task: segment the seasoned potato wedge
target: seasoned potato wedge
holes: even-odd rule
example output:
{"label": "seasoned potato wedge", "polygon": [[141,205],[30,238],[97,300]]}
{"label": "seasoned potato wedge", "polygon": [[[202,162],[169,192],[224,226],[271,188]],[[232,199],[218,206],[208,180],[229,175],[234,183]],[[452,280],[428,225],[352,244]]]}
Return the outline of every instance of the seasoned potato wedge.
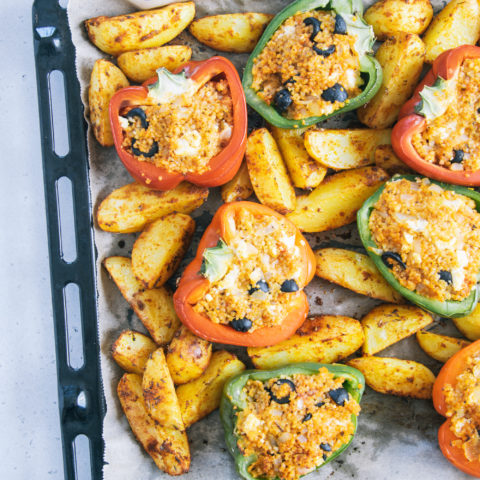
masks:
{"label": "seasoned potato wedge", "polygon": [[313,129],[306,132],[304,141],[306,149],[311,157],[325,167],[337,170],[357,168],[374,163],[374,151],[378,145],[391,143],[391,129],[374,130],[368,129],[349,129],[337,130]]}
{"label": "seasoned potato wedge", "polygon": [[188,472],[190,464],[190,454],[187,437],[185,431],[159,426],[149,414],[144,400],[142,386],[142,377],[136,374],[124,374],[117,387],[117,393],[124,412],[135,436],[155,462],[159,469],[171,475],[179,475]]}
{"label": "seasoned potato wedge", "polygon": [[167,363],[173,382],[177,385],[183,384],[191,381],[199,377],[207,368],[211,358],[212,352],[212,344],[206,340],[195,336],[186,326],[180,325],[167,349],[166,356]]}
{"label": "seasoned potato wedge", "polygon": [[177,388],[177,395],[185,427],[187,428],[219,407],[221,397],[224,385],[230,378],[245,370],[245,365],[232,353],[222,350],[213,353],[210,363],[204,373],[198,378]]}
{"label": "seasoned potato wedge", "polygon": [[435,379],[435,375],[424,365],[413,361],[394,358],[379,357],[373,356],[367,356],[349,360],[348,365],[358,369],[364,374],[367,385],[376,391],[381,393],[423,399],[430,399],[432,395],[432,390]]}
{"label": "seasoned potato wedge", "polygon": [[409,305],[392,305],[386,304],[373,308],[367,315],[362,318],[362,324],[365,336],[365,341],[363,347],[363,353],[366,355],[372,355],[401,340],[415,333],[423,328],[433,322],[432,315],[417,307]]}
{"label": "seasoned potato wedge", "polygon": [[128,233],[142,231],[146,224],[174,212],[188,214],[203,204],[208,196],[208,189],[196,186],[187,182],[183,182],[173,189],[165,192],[151,189],[135,182],[126,185],[115,190],[102,201],[97,210],[97,220],[99,227],[103,230],[116,233]]}
{"label": "seasoned potato wedge", "polygon": [[276,368],[290,363],[309,362],[334,363],[352,354],[361,347],[364,337],[360,322],[351,317],[324,315],[308,318],[292,337],[278,344],[268,347],[248,347],[247,352],[256,368],[265,369]]}
{"label": "seasoned potato wedge", "polygon": [[195,2],[185,2],[183,3],[173,3],[163,8],[138,12],[112,17],[100,16],[86,20],[85,25],[90,41],[103,52],[116,56],[124,52],[145,48],[161,46],[174,38],[184,30],[193,19],[195,15]]}
{"label": "seasoned potato wedge", "polygon": [[375,165],[387,171],[391,175],[398,174],[412,173],[412,170],[401,160],[397,157],[391,145],[379,145],[376,149],[374,155]]}
{"label": "seasoned potato wedge", "polygon": [[257,43],[265,28],[274,15],[252,12],[242,13],[227,14],[203,17],[192,22],[189,27],[190,33],[200,42],[212,48],[220,51],[236,53],[247,53],[251,52]]}
{"label": "seasoned potato wedge", "polygon": [[422,34],[429,24],[433,16],[433,9],[429,0],[379,0],[367,9],[364,15],[365,21],[373,27],[376,37],[380,40],[384,40],[389,36],[400,32],[416,34]]}
{"label": "seasoned potato wedge", "polygon": [[373,262],[367,254],[361,253],[339,248],[324,248],[315,251],[315,255],[317,264],[316,269],[316,275],[331,282],[335,283],[363,295],[394,303],[402,303],[402,296],[393,289],[383,277],[378,270]]}
{"label": "seasoned potato wedge", "polygon": [[129,82],[121,70],[112,63],[104,59],[100,59],[95,62],[90,78],[89,97],[90,121],[94,135],[98,142],[103,146],[113,146],[114,144],[109,117],[109,106],[110,100],[114,93],[120,89],[129,86]]}
{"label": "seasoned potato wedge", "polygon": [[385,171],[376,167],[365,167],[338,173],[328,177],[315,189],[308,195],[297,197],[297,203],[294,211],[288,214],[287,218],[291,221],[301,230],[305,232],[319,232],[339,227],[354,222],[358,209],[362,206],[366,199],[374,193],[389,177]]}
{"label": "seasoned potato wedge", "polygon": [[480,339],[480,304],[478,304],[474,311],[470,314],[464,317],[452,319],[456,327],[464,336],[470,340],[474,341]]}
{"label": "seasoned potato wedge", "polygon": [[248,171],[246,162],[244,161],[238,171],[232,179],[221,187],[221,196],[224,203],[229,203],[237,201],[247,200],[253,193],[253,188]]}
{"label": "seasoned potato wedge", "polygon": [[138,292],[144,289],[143,284],[137,280],[133,273],[130,258],[118,256],[112,256],[103,260],[103,265],[119,289],[125,299],[128,303],[132,303],[134,295]]}
{"label": "seasoned potato wedge", "polygon": [[261,203],[283,214],[292,211],[295,207],[295,192],[288,175],[284,162],[274,138],[266,128],[262,128],[253,131],[247,139],[246,156],[247,165],[249,174],[255,194]]}
{"label": "seasoned potato wedge", "polygon": [[190,46],[180,45],[168,45],[166,46],[156,47],[126,52],[120,55],[117,59],[118,66],[129,79],[135,82],[141,83],[155,76],[158,68],[163,67],[172,71],[190,60],[192,53]]}
{"label": "seasoned potato wedge", "polygon": [[383,78],[381,87],[375,96],[365,105],[358,110],[357,114],[360,121],[371,128],[379,129],[391,126],[397,118],[400,109],[411,96],[417,84],[422,71],[425,55],[425,45],[417,34],[399,33],[387,39],[380,47],[375,56],[383,69]]}
{"label": "seasoned potato wedge", "polygon": [[444,363],[457,352],[471,343],[471,342],[461,339],[447,336],[425,331],[417,331],[416,336],[417,340],[421,348],[430,356],[436,360]]}
{"label": "seasoned potato wedge", "polygon": [[195,228],[195,222],[190,216],[179,213],[172,213],[147,225],[135,242],[132,251],[132,267],[135,277],[141,281],[145,288],[152,288],[161,286],[168,280],[178,267],[190,244]]}
{"label": "seasoned potato wedge", "polygon": [[142,375],[147,361],[151,353],[159,347],[147,336],[135,331],[129,330],[125,330],[120,335],[112,346],[112,355],[117,364],[127,372]]}
{"label": "seasoned potato wedge", "polygon": [[304,143],[304,134],[307,129],[282,129],[271,125],[271,132],[281,152],[293,184],[296,188],[309,189],[317,187],[323,180],[327,172],[327,169],[311,158],[306,149]]}
{"label": "seasoned potato wedge", "polygon": [[475,45],[480,36],[480,4],[479,0],[451,0],[435,17],[426,32],[423,38],[426,48],[426,62],[431,63],[442,53],[447,50],[466,44]]}

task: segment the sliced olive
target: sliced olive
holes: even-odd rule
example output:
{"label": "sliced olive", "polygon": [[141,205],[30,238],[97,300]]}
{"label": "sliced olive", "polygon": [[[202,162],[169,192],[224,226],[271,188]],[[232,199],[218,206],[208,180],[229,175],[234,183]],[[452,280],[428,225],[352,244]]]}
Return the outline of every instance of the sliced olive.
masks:
{"label": "sliced olive", "polygon": [[292,100],[290,92],[285,88],[276,92],[273,99],[273,102],[276,109],[278,111],[281,113],[285,112],[292,103]]}
{"label": "sliced olive", "polygon": [[331,452],[332,450],[332,446],[328,443],[321,443],[320,446],[320,448],[326,452]]}
{"label": "sliced olive", "polygon": [[336,49],[336,47],[335,45],[331,45],[325,49],[321,49],[315,44],[314,43],[313,50],[319,55],[323,55],[321,56],[327,57],[332,54],[335,53]]}
{"label": "sliced olive", "polygon": [[406,269],[406,265],[399,254],[395,252],[386,252],[381,255],[381,258],[384,263],[387,267],[391,269],[394,267],[394,262],[393,264],[392,260],[397,263],[404,269]]}
{"label": "sliced olive", "polygon": [[322,99],[329,102],[333,103],[337,101],[339,102],[343,102],[348,99],[348,94],[344,87],[337,82],[335,85],[323,91],[321,95]]}
{"label": "sliced olive", "polygon": [[325,452],[322,456],[323,460],[326,461],[328,457],[328,456]]}
{"label": "sliced olive", "polygon": [[296,282],[292,279],[288,279],[283,282],[281,286],[281,292],[288,293],[295,292],[299,290],[299,288]]}
{"label": "sliced olive", "polygon": [[452,164],[453,163],[462,163],[464,159],[464,151],[460,149],[454,149],[453,152],[454,152],[454,156],[453,159],[450,160]]}
{"label": "sliced olive", "polygon": [[125,117],[128,118],[132,118],[136,117],[140,119],[140,122],[143,129],[147,129],[149,125],[149,123],[147,120],[145,111],[142,108],[138,107],[132,109],[126,113]]}
{"label": "sliced olive", "polygon": [[[275,402],[279,404],[286,404],[290,402],[290,393],[283,397],[276,397],[276,395],[272,392],[271,388],[266,388],[269,394],[271,399]],[[296,390],[295,384],[290,380],[288,379],[279,379],[273,384],[276,385],[280,385],[285,384],[289,385],[290,389],[295,392]]]}
{"label": "sliced olive", "polygon": [[312,414],[310,413],[308,413],[303,417],[302,422],[303,423],[311,419],[312,418]]}
{"label": "sliced olive", "polygon": [[304,24],[307,26],[312,26],[312,33],[310,36],[310,41],[314,42],[314,39],[321,29],[321,23],[317,18],[313,17],[308,17],[304,19]]}
{"label": "sliced olive", "polygon": [[229,325],[235,330],[241,332],[247,332],[252,326],[252,321],[245,317],[241,319],[236,319],[230,322]]}
{"label": "sliced olive", "polygon": [[315,404],[315,406],[320,408],[321,407],[326,403],[322,401],[319,401],[319,402]]}
{"label": "sliced olive", "polygon": [[254,287],[250,288],[248,292],[250,295],[259,290],[265,293],[267,293],[269,292],[269,288],[268,283],[263,280],[259,280]]}
{"label": "sliced olive", "polygon": [[148,158],[152,157],[156,154],[158,153],[158,142],[154,141],[149,151],[148,152],[144,152],[134,147],[136,140],[134,137],[132,140],[131,146],[132,152],[135,156],[143,156]]}
{"label": "sliced olive", "polygon": [[344,18],[340,15],[337,14],[335,18],[335,23],[334,34],[340,34],[344,35],[347,34],[347,25]]}
{"label": "sliced olive", "polygon": [[346,389],[342,387],[339,387],[341,388],[331,390],[328,393],[331,399],[338,405],[343,406],[348,399],[348,393]]}
{"label": "sliced olive", "polygon": [[447,284],[452,285],[453,281],[452,275],[450,271],[442,270],[440,270],[439,273],[440,280],[442,280],[446,282]]}
{"label": "sliced olive", "polygon": [[283,84],[283,85],[287,85],[292,83],[296,83],[296,79],[294,77],[290,77],[290,78],[286,80]]}

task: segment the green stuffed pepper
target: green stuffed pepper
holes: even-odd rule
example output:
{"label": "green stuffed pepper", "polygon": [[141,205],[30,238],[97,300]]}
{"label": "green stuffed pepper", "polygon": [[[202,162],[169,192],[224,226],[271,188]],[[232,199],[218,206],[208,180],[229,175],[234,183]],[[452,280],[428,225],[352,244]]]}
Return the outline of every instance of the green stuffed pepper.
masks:
{"label": "green stuffed pepper", "polygon": [[358,108],[370,100],[378,90],[382,81],[382,69],[372,54],[372,47],[375,40],[372,27],[366,24],[362,17],[363,5],[361,0],[297,0],[276,15],[269,24],[247,62],[242,82],[245,92],[247,103],[271,124],[281,128],[298,128],[315,124],[337,114]]}
{"label": "green stuffed pepper", "polygon": [[335,364],[299,363],[272,370],[248,370],[234,377],[225,385],[220,406],[220,413],[228,449],[234,458],[238,472],[246,480],[272,479],[294,480],[330,462],[348,447],[356,431],[358,413],[365,383],[362,373],[351,367]]}
{"label": "green stuffed pepper", "polygon": [[473,311],[478,301],[478,290],[477,285],[480,267],[480,193],[465,187],[441,183],[415,175],[396,175],[367,200],[357,214],[357,221],[360,237],[368,253],[388,283],[408,300],[433,313],[446,317],[459,317],[467,315]]}

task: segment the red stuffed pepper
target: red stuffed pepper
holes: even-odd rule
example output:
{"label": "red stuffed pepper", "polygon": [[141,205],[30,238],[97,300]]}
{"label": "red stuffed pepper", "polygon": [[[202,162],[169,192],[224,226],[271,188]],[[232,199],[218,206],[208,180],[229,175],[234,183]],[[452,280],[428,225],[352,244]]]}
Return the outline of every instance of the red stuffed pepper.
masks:
{"label": "red stuffed pepper", "polygon": [[314,255],[306,240],[297,228],[283,216],[267,207],[253,202],[236,202],[221,206],[200,241],[196,256],[184,272],[174,297],[175,310],[184,324],[197,335],[208,340],[221,343],[246,346],[266,346],[276,344],[292,335],[304,321],[309,309],[307,299],[303,289],[313,277],[316,265]]}
{"label": "red stuffed pepper", "polygon": [[454,466],[466,473],[480,478],[480,404],[479,400],[480,390],[480,339],[458,352],[448,360],[441,370],[435,382],[433,389],[433,400],[436,411],[447,418],[440,428],[438,434],[439,444],[443,454]]}
{"label": "red stuffed pepper", "polygon": [[124,88],[118,91],[111,99],[109,112],[115,147],[121,160],[131,175],[138,181],[154,189],[170,190],[184,179],[199,186],[210,187],[224,184],[232,178],[239,168],[245,151],[247,128],[247,115],[245,98],[238,73],[230,61],[222,57],[213,57],[204,61],[186,63],[172,73],[163,68],[157,70],[158,76],[147,81],[143,85]]}
{"label": "red stuffed pepper", "polygon": [[480,47],[465,45],[444,52],[434,62],[431,69],[416,89],[413,96],[401,109],[398,122],[392,132],[392,145],[397,155],[414,170],[433,179],[450,183],[469,186],[480,186],[480,131],[478,127],[480,120]]}

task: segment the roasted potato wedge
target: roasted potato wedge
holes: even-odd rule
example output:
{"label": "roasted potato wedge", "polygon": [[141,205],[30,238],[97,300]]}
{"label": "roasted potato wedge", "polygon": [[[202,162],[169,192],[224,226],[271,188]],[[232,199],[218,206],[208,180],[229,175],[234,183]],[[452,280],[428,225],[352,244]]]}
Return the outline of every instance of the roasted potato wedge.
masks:
{"label": "roasted potato wedge", "polygon": [[294,223],[299,229],[305,232],[319,232],[336,228],[350,223],[355,220],[358,209],[363,205],[364,201],[376,191],[389,177],[385,171],[376,167],[365,167],[338,173],[327,177],[320,185],[309,194],[297,197],[295,210],[287,215],[288,219]]}
{"label": "roasted potato wedge", "polygon": [[266,128],[260,128],[252,132],[247,139],[246,156],[247,165],[249,174],[255,194],[261,203],[283,214],[292,211],[295,207],[295,192],[287,172],[284,162],[274,138]]}
{"label": "roasted potato wedge", "polygon": [[311,189],[317,187],[323,180],[327,172],[327,169],[311,158],[306,149],[304,143],[304,134],[307,129],[282,129],[271,125],[271,131],[282,155],[292,182],[295,187],[303,189]]}
{"label": "roasted potato wedge", "polygon": [[433,16],[433,9],[429,0],[379,0],[367,9],[364,15],[365,21],[372,26],[376,37],[380,40],[385,40],[387,37],[400,32],[415,34],[422,34],[425,30],[431,21]]}
{"label": "roasted potato wedge", "polygon": [[316,269],[316,275],[324,279],[342,286],[363,295],[394,303],[403,303],[402,296],[389,285],[380,273],[373,262],[367,254],[339,248],[324,248],[315,251],[315,255],[317,264]]}
{"label": "roasted potato wedge", "polygon": [[367,385],[376,391],[381,393],[423,399],[430,399],[432,395],[432,390],[435,379],[435,375],[424,365],[413,361],[394,358],[379,357],[373,356],[367,356],[349,360],[348,365],[358,369],[364,374]]}
{"label": "roasted potato wedge", "polygon": [[430,356],[436,360],[444,363],[457,352],[471,343],[471,342],[461,339],[447,336],[425,331],[417,331],[416,336],[417,340],[421,348]]}
{"label": "roasted potato wedge", "polygon": [[195,16],[195,3],[191,2],[173,3],[162,8],[137,12],[113,17],[100,16],[86,20],[85,25],[89,39],[96,47],[108,54],[116,56],[124,52],[145,48],[162,46],[180,34],[189,24]]}
{"label": "roasted potato wedge", "polygon": [[389,175],[399,174],[412,173],[412,170],[401,160],[397,157],[391,145],[379,145],[376,149],[374,155],[375,165],[387,171]]}
{"label": "roasted potato wedge", "polygon": [[477,0],[451,0],[435,17],[425,33],[423,38],[426,48],[426,62],[431,63],[442,53],[447,50],[466,44],[475,45],[480,36],[480,2]]}
{"label": "roasted potato wedge", "polygon": [[363,353],[366,355],[372,355],[401,340],[415,333],[423,328],[433,322],[432,315],[417,307],[409,305],[393,305],[385,304],[374,308],[366,315],[361,320],[365,336],[365,341],[363,347]]}
{"label": "roasted potato wedge", "polygon": [[167,349],[166,356],[167,363],[173,382],[177,385],[184,384],[200,377],[207,367],[210,361],[212,353],[212,344],[206,340],[196,336],[185,326],[182,324],[175,334]]}
{"label": "roasted potato wedge", "polygon": [[419,80],[423,67],[425,55],[425,45],[417,34],[399,33],[387,39],[379,48],[375,56],[383,69],[383,78],[381,87],[375,96],[365,105],[357,110],[358,119],[370,128],[381,129],[391,126],[396,120],[400,109],[411,96]]}
{"label": "roasted potato wedge", "polygon": [[141,281],[145,288],[149,289],[161,286],[168,280],[178,267],[190,244],[195,228],[195,222],[190,216],[179,213],[172,213],[147,225],[135,242],[132,249],[132,270],[137,279]]}
{"label": "roasted potato wedge", "polygon": [[247,200],[253,193],[253,188],[248,171],[246,162],[244,161],[235,176],[228,182],[221,187],[221,196],[224,203],[229,203],[237,201]]}
{"label": "roasted potato wedge", "polygon": [[112,355],[117,364],[127,372],[142,375],[147,361],[151,353],[159,347],[147,336],[138,332],[131,330],[125,330],[120,335],[112,346]]}
{"label": "roasted potato wedge", "polygon": [[159,469],[171,475],[178,475],[188,472],[190,464],[190,453],[186,434],[184,430],[176,430],[158,425],[150,415],[147,409],[143,395],[141,375],[133,374],[124,374],[117,387],[117,393],[124,412],[135,436],[155,462]]}
{"label": "roasted potato wedge", "polygon": [[98,142],[103,146],[109,147],[114,145],[113,135],[110,127],[109,110],[109,105],[111,97],[120,89],[129,86],[129,82],[121,70],[112,63],[104,59],[98,59],[95,63],[91,73],[89,91],[89,99],[90,121],[94,135]]}
{"label": "roasted potato wedge", "polygon": [[190,33],[200,42],[216,50],[234,53],[248,53],[253,50],[264,30],[274,15],[252,12],[247,13],[240,13],[217,15],[204,17],[193,21],[189,27]]}
{"label": "roasted potato wedge", "polygon": [[163,67],[171,71],[174,70],[190,60],[192,53],[190,46],[180,45],[168,45],[166,46],[156,47],[126,52],[118,56],[117,61],[119,67],[128,78],[134,82],[141,83],[155,76],[157,69]]}
{"label": "roasted potato wedge", "polygon": [[119,289],[125,299],[128,303],[132,303],[134,295],[138,292],[144,289],[143,284],[137,280],[133,273],[130,258],[118,256],[112,256],[103,260],[103,265]]}
{"label": "roasted potato wedge", "polygon": [[391,143],[391,129],[374,130],[368,129],[347,129],[337,130],[313,129],[306,131],[304,141],[305,147],[311,157],[325,167],[337,170],[357,168],[374,163],[374,151],[378,145]]}
{"label": "roasted potato wedge", "polygon": [[126,185],[115,190],[102,201],[97,210],[97,223],[102,230],[117,233],[128,233],[142,231],[146,224],[174,212],[188,214],[203,204],[208,196],[208,189],[196,186],[187,182],[183,182],[173,189],[165,192],[151,189],[135,182]]}
{"label": "roasted potato wedge", "polygon": [[245,365],[232,353],[222,350],[213,353],[210,363],[204,373],[196,379],[177,388],[177,395],[185,427],[187,428],[219,407],[221,397],[224,385],[228,379],[241,372],[245,369]]}
{"label": "roasted potato wedge", "polygon": [[256,368],[263,369],[277,368],[290,363],[309,362],[334,363],[349,356],[361,347],[364,337],[360,321],[344,316],[324,315],[308,318],[292,337],[278,344],[268,347],[248,347],[247,352]]}
{"label": "roasted potato wedge", "polygon": [[470,340],[474,341],[480,339],[480,304],[478,304],[474,311],[470,314],[464,317],[458,318],[451,318],[456,327],[464,336]]}

